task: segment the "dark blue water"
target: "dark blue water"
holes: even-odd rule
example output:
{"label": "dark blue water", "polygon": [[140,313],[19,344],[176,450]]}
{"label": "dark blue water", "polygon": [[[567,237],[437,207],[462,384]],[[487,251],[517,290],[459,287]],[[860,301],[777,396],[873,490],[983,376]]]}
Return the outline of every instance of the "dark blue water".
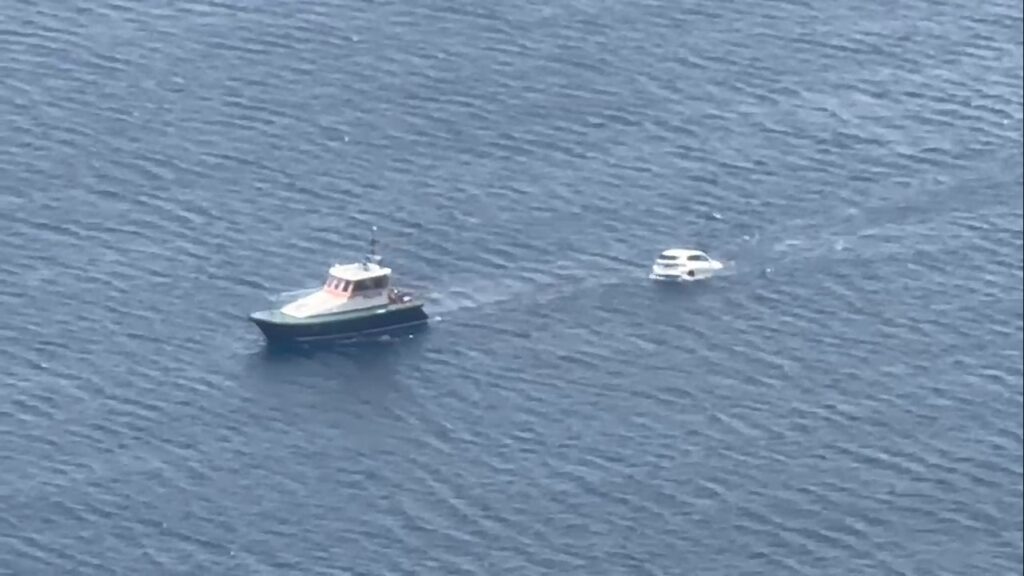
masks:
{"label": "dark blue water", "polygon": [[[510,2],[422,1],[193,2],[5,2],[0,14],[0,574],[581,574],[938,574],[1001,575],[1022,573],[1022,118],[1022,6],[1020,0],[746,0]],[[244,315],[321,282],[330,263],[360,258],[373,223],[400,282],[426,294],[434,323],[417,337],[335,349],[271,354]],[[696,246],[730,262],[729,274],[676,291],[652,286],[644,277],[654,254],[669,246]]]}

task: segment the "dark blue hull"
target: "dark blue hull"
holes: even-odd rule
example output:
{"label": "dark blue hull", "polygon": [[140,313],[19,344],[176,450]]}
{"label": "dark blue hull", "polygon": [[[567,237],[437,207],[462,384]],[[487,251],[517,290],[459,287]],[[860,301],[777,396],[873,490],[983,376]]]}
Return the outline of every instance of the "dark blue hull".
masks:
{"label": "dark blue hull", "polygon": [[405,304],[396,306],[389,306],[367,312],[349,313],[331,317],[297,320],[286,317],[275,311],[259,312],[250,315],[250,320],[257,325],[269,343],[294,342],[307,342],[327,340],[355,338],[366,335],[383,334],[399,329],[416,327],[427,322],[428,317],[421,304]]}

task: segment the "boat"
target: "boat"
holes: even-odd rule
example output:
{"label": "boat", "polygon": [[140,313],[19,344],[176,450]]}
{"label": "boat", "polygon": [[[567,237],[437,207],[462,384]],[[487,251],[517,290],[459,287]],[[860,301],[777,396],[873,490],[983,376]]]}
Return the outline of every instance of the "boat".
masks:
{"label": "boat", "polygon": [[362,262],[331,265],[326,280],[321,288],[278,309],[255,311],[248,317],[260,330],[269,343],[302,342],[335,339],[355,338],[367,335],[389,333],[395,330],[417,327],[428,321],[423,302],[410,292],[391,286],[392,270],[382,264],[382,259],[377,252],[376,227],[372,228],[370,252]]}
{"label": "boat", "polygon": [[710,258],[707,254],[699,250],[678,248],[666,250],[660,253],[652,267],[648,278],[653,280],[665,282],[688,282],[707,278],[713,275],[724,267],[723,263]]}

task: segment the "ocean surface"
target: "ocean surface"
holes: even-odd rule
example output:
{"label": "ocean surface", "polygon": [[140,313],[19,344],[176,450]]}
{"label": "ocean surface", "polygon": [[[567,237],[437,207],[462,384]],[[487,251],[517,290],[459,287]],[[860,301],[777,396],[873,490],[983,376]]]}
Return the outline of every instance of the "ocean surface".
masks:
{"label": "ocean surface", "polygon": [[[1022,153],[1022,0],[592,0],[483,2],[426,0],[196,1],[57,0],[0,3],[0,575],[619,575],[1010,575],[1022,573],[1022,418]],[[245,316],[321,284],[329,264],[361,259],[373,224],[399,283],[424,295],[433,322],[416,335],[307,350],[271,351]],[[699,247],[728,262],[727,273],[690,287],[652,286],[645,274],[660,249]]]}

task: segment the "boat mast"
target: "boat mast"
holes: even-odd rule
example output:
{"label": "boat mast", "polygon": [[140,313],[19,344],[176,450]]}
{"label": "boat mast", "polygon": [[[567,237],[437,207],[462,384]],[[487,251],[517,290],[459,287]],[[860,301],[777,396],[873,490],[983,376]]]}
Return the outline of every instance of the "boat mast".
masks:
{"label": "boat mast", "polygon": [[376,232],[377,228],[374,224],[371,229],[370,247],[370,251],[367,255],[364,264],[364,268],[368,268],[371,263],[379,265],[382,258],[377,252],[378,242],[376,238]]}

